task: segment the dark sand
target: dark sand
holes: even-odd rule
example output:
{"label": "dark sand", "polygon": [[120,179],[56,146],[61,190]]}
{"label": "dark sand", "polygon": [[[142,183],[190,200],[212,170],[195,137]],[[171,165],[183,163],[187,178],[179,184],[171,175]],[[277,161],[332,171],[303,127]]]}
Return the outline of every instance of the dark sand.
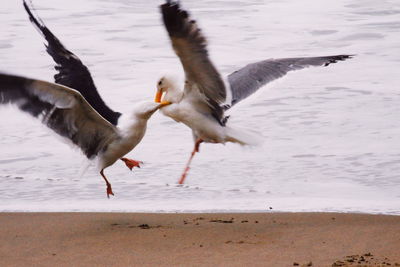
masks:
{"label": "dark sand", "polygon": [[130,213],[0,213],[0,266],[184,266],[356,266],[400,266],[400,216],[324,213],[192,214],[152,214]]}

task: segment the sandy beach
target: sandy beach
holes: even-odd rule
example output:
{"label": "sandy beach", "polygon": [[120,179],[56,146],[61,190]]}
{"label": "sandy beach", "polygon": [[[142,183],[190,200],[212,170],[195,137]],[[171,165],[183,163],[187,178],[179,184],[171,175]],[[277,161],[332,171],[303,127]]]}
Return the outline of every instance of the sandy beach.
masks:
{"label": "sandy beach", "polygon": [[0,213],[0,250],[1,266],[185,266],[400,266],[400,216],[329,213],[285,213],[191,214],[93,213]]}

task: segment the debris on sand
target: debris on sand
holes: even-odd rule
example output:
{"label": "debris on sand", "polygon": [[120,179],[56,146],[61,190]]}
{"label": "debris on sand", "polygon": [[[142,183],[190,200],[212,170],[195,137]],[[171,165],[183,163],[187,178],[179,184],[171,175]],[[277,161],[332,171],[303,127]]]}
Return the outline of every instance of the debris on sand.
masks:
{"label": "debris on sand", "polygon": [[369,252],[361,255],[351,255],[347,256],[342,260],[338,260],[334,262],[331,266],[334,267],[352,267],[350,266],[359,267],[366,267],[373,266],[377,267],[392,266],[400,266],[400,264],[396,262],[395,263],[391,263],[389,259],[386,257],[382,258],[376,257],[371,253]]}

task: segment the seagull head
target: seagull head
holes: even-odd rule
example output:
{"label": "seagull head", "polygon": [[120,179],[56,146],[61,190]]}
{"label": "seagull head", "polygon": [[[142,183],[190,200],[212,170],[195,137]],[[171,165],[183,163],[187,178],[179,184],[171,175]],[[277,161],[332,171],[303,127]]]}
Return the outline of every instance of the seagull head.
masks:
{"label": "seagull head", "polygon": [[180,99],[182,95],[182,93],[177,86],[176,77],[173,76],[169,74],[165,75],[164,75],[158,80],[157,85],[157,92],[155,97],[155,101],[156,103],[169,102],[174,103],[179,102]]}

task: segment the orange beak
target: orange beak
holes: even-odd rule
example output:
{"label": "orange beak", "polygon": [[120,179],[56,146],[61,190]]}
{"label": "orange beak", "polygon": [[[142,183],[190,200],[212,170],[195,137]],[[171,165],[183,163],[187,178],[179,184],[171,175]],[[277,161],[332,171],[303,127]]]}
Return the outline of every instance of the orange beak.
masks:
{"label": "orange beak", "polygon": [[155,98],[155,102],[157,103],[161,103],[161,100],[163,92],[161,90],[157,90],[157,92]]}

